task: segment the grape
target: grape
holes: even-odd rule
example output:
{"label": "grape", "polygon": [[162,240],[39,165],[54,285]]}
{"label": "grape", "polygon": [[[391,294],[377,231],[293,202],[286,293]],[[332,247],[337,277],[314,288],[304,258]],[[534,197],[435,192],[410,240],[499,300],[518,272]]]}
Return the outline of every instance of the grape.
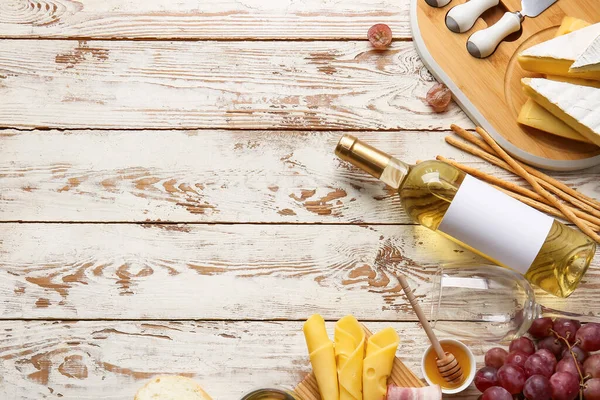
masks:
{"label": "grape", "polygon": [[526,354],[520,351],[516,351],[509,353],[505,361],[505,365],[510,364],[523,368],[527,359],[529,356]]}
{"label": "grape", "polygon": [[445,85],[440,83],[435,83],[429,90],[426,95],[426,101],[433,109],[436,113],[444,112],[447,108],[451,100],[452,96],[451,92]]}
{"label": "grape", "polygon": [[553,353],[547,349],[540,349],[534,354],[540,355],[547,363],[551,364],[553,371],[557,364],[557,360]]}
{"label": "grape", "polygon": [[577,361],[576,361],[571,357],[567,357],[558,362],[556,369],[557,372],[565,372],[569,373],[573,375],[578,379],[580,378],[579,371],[583,371],[583,366]]}
{"label": "grape", "polygon": [[556,372],[550,379],[550,385],[552,397],[553,400],[574,400],[578,397],[580,385],[580,380],[573,375],[565,372]]}
{"label": "grape", "polygon": [[578,346],[573,346],[570,350],[566,347],[562,354],[562,358],[569,357],[574,357],[571,353],[571,351],[575,354],[575,358],[580,362],[584,362],[585,360],[589,355],[589,354]]}
{"label": "grape", "polygon": [[533,342],[529,338],[525,337],[520,338],[516,339],[511,342],[509,348],[509,352],[520,351],[528,355],[531,355],[535,353],[535,346]]}
{"label": "grape", "polygon": [[479,391],[483,392],[490,387],[498,385],[497,373],[497,369],[492,367],[485,367],[476,372],[474,380],[475,385]]}
{"label": "grape", "polygon": [[583,364],[583,368],[585,375],[589,375],[593,378],[600,378],[600,354],[595,354],[588,357]]}
{"label": "grape", "polygon": [[544,376],[540,375],[531,375],[526,382],[523,391],[525,398],[529,400],[551,400],[551,395],[550,382],[548,378]]}
{"label": "grape", "polygon": [[389,26],[385,24],[376,24],[371,27],[368,31],[368,39],[373,46],[377,49],[384,49],[388,47],[392,41],[392,32]]}
{"label": "grape", "polygon": [[568,340],[571,344],[575,342],[576,333],[581,326],[580,322],[575,320],[565,319],[560,318],[554,321],[553,328],[556,333],[560,336]]}
{"label": "grape", "polygon": [[553,337],[546,337],[538,342],[538,349],[546,349],[550,351],[554,354],[557,359],[561,356],[564,348],[564,343],[561,341]]}
{"label": "grape", "polygon": [[548,378],[550,378],[554,372],[554,366],[545,359],[539,354],[533,354],[525,361],[524,369],[528,377],[535,375],[542,375]]}
{"label": "grape", "polygon": [[482,395],[481,400],[513,400],[513,396],[504,388],[498,386],[494,386],[487,389]]}
{"label": "grape", "polygon": [[600,379],[596,378],[594,378],[589,380],[585,383],[583,392],[585,400],[600,400]]}
{"label": "grape", "polygon": [[507,356],[508,356],[508,352],[504,349],[499,347],[495,347],[487,351],[485,355],[485,365],[491,367],[498,369],[504,364]]}
{"label": "grape", "polygon": [[510,364],[506,364],[500,368],[497,373],[498,383],[509,392],[512,394],[517,394],[522,391],[527,377],[525,371],[521,368],[517,366]]}
{"label": "grape", "polygon": [[600,350],[600,324],[594,323],[588,323],[579,329],[576,334],[576,339],[579,340],[579,347],[588,352]]}
{"label": "grape", "polygon": [[540,339],[552,335],[551,330],[553,326],[552,318],[546,317],[544,318],[539,318],[533,321],[531,326],[528,331],[534,338],[538,338]]}

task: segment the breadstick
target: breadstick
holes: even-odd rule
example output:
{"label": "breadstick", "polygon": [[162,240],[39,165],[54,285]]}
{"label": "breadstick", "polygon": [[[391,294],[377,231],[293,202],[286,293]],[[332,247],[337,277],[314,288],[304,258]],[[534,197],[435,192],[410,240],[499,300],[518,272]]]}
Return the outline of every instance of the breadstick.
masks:
{"label": "breadstick", "polygon": [[596,234],[585,222],[574,214],[571,209],[559,201],[539,184],[532,176],[497,144],[486,131],[479,127],[476,130],[489,146],[508,164],[516,171],[518,175],[525,179],[534,189],[537,193],[547,199],[553,206],[557,208],[572,222],[577,226],[587,235],[598,243],[600,243],[600,235]]}
{"label": "breadstick", "polygon": [[[528,172],[540,180],[544,181],[567,194],[577,199],[595,209],[600,211],[600,202],[581,193],[575,190],[561,182],[535,169],[524,164],[519,161],[515,160],[515,162],[524,168]],[[451,128],[456,135],[478,146],[486,152],[490,153],[490,155],[498,155],[486,142],[475,136],[475,135],[456,125],[452,124]],[[579,207],[576,203],[575,205]]]}
{"label": "breadstick", "polygon": [[[503,189],[519,194],[520,200],[523,198],[528,198],[534,201],[543,203],[549,206],[553,206],[546,199],[535,192],[511,182],[506,181],[478,170],[475,168],[464,165],[457,162],[438,155],[436,159],[447,163],[477,178]],[[587,214],[583,211],[571,208],[574,214],[596,226],[600,226],[600,218]],[[565,219],[568,219],[556,209],[559,213],[558,217]],[[549,213],[556,216],[554,213],[550,212]],[[532,205],[527,202],[523,201],[527,204]],[[535,208],[539,209],[539,207],[534,206]]]}
{"label": "breadstick", "polygon": [[[540,211],[541,211],[558,218],[565,219],[567,218],[556,208],[530,198],[510,191],[501,187],[494,186],[499,190],[512,197]],[[585,221],[586,224],[593,230],[597,232],[600,231],[600,226],[590,222]]]}

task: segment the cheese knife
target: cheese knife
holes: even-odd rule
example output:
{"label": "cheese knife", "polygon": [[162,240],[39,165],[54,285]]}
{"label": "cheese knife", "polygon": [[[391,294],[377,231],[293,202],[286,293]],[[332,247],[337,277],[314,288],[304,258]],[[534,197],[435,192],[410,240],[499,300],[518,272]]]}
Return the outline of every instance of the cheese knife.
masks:
{"label": "cheese knife", "polygon": [[474,33],[469,38],[467,42],[467,50],[473,57],[480,58],[486,58],[492,54],[503,39],[510,34],[515,32],[521,29],[521,24],[526,17],[535,18],[558,0],[522,0],[521,4],[522,10],[514,12],[506,12],[500,20],[495,24],[487,28]]}
{"label": "cheese knife", "polygon": [[499,5],[499,0],[471,0],[467,2],[456,6],[450,9],[446,16],[445,21],[447,28],[451,31],[457,33],[463,33],[471,29],[479,17],[486,11],[492,7]]}

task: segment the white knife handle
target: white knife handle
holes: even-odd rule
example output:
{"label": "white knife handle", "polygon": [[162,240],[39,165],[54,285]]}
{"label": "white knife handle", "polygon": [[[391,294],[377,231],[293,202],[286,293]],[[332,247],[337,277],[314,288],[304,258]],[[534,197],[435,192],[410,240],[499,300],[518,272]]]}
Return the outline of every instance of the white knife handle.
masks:
{"label": "white knife handle", "polygon": [[432,7],[439,8],[446,6],[452,0],[425,0],[425,1],[428,5]]}
{"label": "white knife handle", "polygon": [[470,1],[456,6],[451,9],[446,16],[445,22],[448,29],[456,33],[463,33],[472,28],[478,18],[487,10],[499,4],[499,0],[470,0]]}
{"label": "white knife handle", "polygon": [[518,12],[515,13],[507,12],[503,16],[497,23],[485,29],[478,31],[471,35],[467,42],[467,50],[473,57],[480,58],[486,58],[492,54],[503,39],[510,34],[517,31],[521,28],[522,15]]}

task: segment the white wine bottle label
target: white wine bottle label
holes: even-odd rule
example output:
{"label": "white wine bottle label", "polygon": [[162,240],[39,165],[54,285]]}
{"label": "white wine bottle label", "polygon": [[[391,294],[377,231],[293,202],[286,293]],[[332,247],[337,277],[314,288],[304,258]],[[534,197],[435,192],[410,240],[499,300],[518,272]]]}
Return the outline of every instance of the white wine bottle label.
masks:
{"label": "white wine bottle label", "polygon": [[467,174],[439,225],[439,230],[503,265],[525,274],[530,267],[549,233],[554,220],[550,217],[519,201],[509,196],[489,185]]}

